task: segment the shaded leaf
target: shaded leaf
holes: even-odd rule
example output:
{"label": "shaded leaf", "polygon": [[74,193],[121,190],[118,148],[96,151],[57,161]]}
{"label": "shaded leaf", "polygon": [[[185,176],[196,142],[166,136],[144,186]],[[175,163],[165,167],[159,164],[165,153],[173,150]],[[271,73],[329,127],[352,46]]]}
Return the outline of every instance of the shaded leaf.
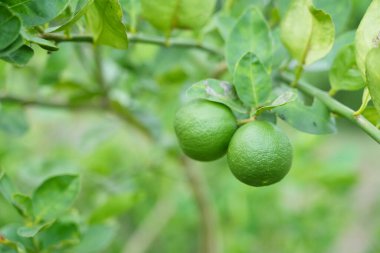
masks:
{"label": "shaded leaf", "polygon": [[248,111],[240,101],[237,96],[234,86],[224,81],[213,79],[207,79],[194,84],[187,90],[187,96],[192,99],[196,99],[198,98],[205,99],[216,102],[224,104],[229,107],[233,110],[242,113],[248,113]]}
{"label": "shaded leaf", "polygon": [[102,0],[94,0],[94,2],[89,8],[86,13],[88,22],[90,26],[93,33],[94,39],[94,43],[100,45],[100,44],[109,46],[120,49],[128,49],[128,40],[126,30],[126,28],[122,22],[123,11],[118,0],[110,0],[106,1]]}
{"label": "shaded leaf", "polygon": [[52,223],[52,221],[44,223],[28,227],[29,226],[25,226],[21,227],[17,230],[18,235],[22,237],[30,238],[35,236],[41,231],[45,229],[51,225]]}
{"label": "shaded leaf", "polygon": [[226,59],[230,72],[233,73],[237,63],[248,51],[254,53],[266,68],[270,70],[272,54],[272,38],[269,26],[260,10],[256,8],[250,8],[240,17],[230,33],[226,43]]}
{"label": "shaded leaf", "polygon": [[12,197],[13,195],[17,190],[10,178],[3,172],[1,173],[0,174],[0,192],[7,201],[11,204],[12,202]]}
{"label": "shaded leaf", "polygon": [[10,54],[18,49],[23,46],[24,42],[23,38],[20,34],[15,41],[10,45],[4,49],[0,51],[0,57],[4,56],[8,56],[6,55]]}
{"label": "shaded leaf", "polygon": [[356,52],[356,58],[357,64],[362,74],[363,79],[367,78],[366,77],[366,62],[367,54],[374,48],[379,46],[380,44],[380,0],[373,0],[365,14],[362,19],[356,32],[355,42]]}
{"label": "shaded leaf", "polygon": [[104,252],[107,247],[109,246],[113,239],[116,234],[116,231],[114,227],[103,225],[93,225],[88,228],[85,232],[83,237],[80,243],[72,249],[72,252],[91,253]]}
{"label": "shaded leaf", "polygon": [[27,218],[31,219],[34,217],[33,212],[33,205],[32,201],[30,197],[19,193],[15,193],[17,194],[13,194],[12,199],[12,203],[14,207],[18,210],[21,215]]}
{"label": "shaded leaf", "polygon": [[27,64],[32,57],[33,57],[34,53],[33,49],[31,47],[24,45],[23,46],[14,51],[11,52],[4,56],[0,57],[0,59],[19,66],[23,66]]}
{"label": "shaded leaf", "polygon": [[236,89],[238,95],[241,101],[249,108],[256,108],[266,102],[268,97],[270,94],[272,86],[271,83],[271,78],[267,71],[263,65],[255,54],[249,52],[243,56],[237,64],[234,74],[234,85]]}
{"label": "shaded leaf", "polygon": [[316,98],[314,98],[313,104],[310,106],[305,105],[301,98],[301,96],[297,96],[296,100],[283,106],[275,108],[274,110],[279,117],[295,128],[301,131],[312,134],[327,134],[336,132],[335,120],[325,105]]}
{"label": "shaded leaf", "polygon": [[264,106],[258,108],[256,112],[257,116],[265,111],[271,110],[278,107],[283,106],[291,102],[295,101],[295,100],[297,97],[297,93],[296,93],[293,91],[286,91],[277,97],[271,104]]}
{"label": "shaded leaf", "polygon": [[45,0],[3,0],[9,7],[10,5],[11,10],[19,14],[25,26],[35,26],[44,24],[52,20],[60,14],[68,6],[69,0],[61,0],[57,1]]}
{"label": "shaded leaf", "polygon": [[77,224],[71,223],[56,222],[52,225],[39,233],[38,237],[45,249],[51,249],[52,252],[72,246],[78,244],[80,240],[80,232]]}
{"label": "shaded leaf", "polygon": [[0,35],[1,33],[0,40],[0,50],[3,50],[9,46],[18,38],[21,27],[21,22],[20,18],[16,15],[5,5],[1,3],[0,4]]}
{"label": "shaded leaf", "polygon": [[39,45],[42,48],[49,51],[56,51],[59,49],[54,42],[43,39],[32,34],[26,31],[22,31],[22,35],[26,41]]}
{"label": "shaded leaf", "polygon": [[352,44],[342,48],[337,55],[333,63],[329,73],[329,78],[332,89],[336,91],[341,90],[355,90],[363,88],[365,85],[365,83],[358,68],[356,63],[355,52],[355,46]]}
{"label": "shaded leaf", "polygon": [[72,175],[61,175],[59,176],[51,177],[42,183],[35,191],[32,197],[33,205],[33,209],[35,216],[37,220],[42,220],[46,221],[57,218],[70,208],[74,202],[79,192],[79,187],[80,185],[78,176]]}

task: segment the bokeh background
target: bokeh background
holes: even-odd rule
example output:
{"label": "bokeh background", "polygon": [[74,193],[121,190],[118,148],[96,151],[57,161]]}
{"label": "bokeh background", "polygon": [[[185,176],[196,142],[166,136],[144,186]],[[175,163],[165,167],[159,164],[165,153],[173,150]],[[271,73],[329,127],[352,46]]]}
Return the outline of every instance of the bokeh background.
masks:
{"label": "bokeh background", "polygon": [[[228,79],[228,74],[220,74],[219,60],[201,51],[134,44],[125,52],[102,47],[105,78],[112,86],[111,97],[133,109],[136,117],[149,127],[156,137],[153,141],[132,125],[111,113],[90,108],[68,109],[36,104],[32,101],[69,101],[74,104],[92,100],[87,95],[95,86],[93,49],[90,44],[60,44],[60,51],[50,54],[36,48],[36,54],[26,67],[18,68],[0,61],[0,94],[28,98],[31,102],[22,106],[2,104],[0,112],[0,166],[24,192],[29,193],[48,176],[64,173],[80,173],[82,186],[80,195],[68,217],[93,227],[94,233],[91,238],[84,238],[95,247],[91,250],[76,249],[77,253],[94,252],[197,252],[208,247],[214,252],[231,252],[302,253],[306,252],[357,253],[380,253],[380,180],[379,145],[360,130],[344,120],[338,119],[338,133],[326,136],[314,136],[298,132],[281,121],[277,122],[289,136],[294,147],[294,163],[288,176],[278,184],[262,188],[252,188],[237,181],[228,169],[225,157],[215,162],[200,163],[184,158],[176,143],[172,123],[176,110],[184,100],[184,91],[194,82],[216,75]],[[346,18],[339,22],[338,36],[356,28],[370,0],[354,0],[348,10],[340,10],[336,16]],[[308,81],[322,88],[328,88],[328,76],[323,59],[307,70],[306,77]],[[22,221],[15,210],[0,197],[0,228]],[[339,92],[337,98],[356,110],[361,102],[361,92]],[[238,16],[250,4],[266,5],[268,1],[256,1],[240,0],[235,3],[234,15]],[[142,29],[149,34],[158,32],[142,21]],[[215,42],[212,25],[205,39]],[[182,36],[194,36],[189,32],[177,32]],[[314,1],[327,7],[329,1]]]}

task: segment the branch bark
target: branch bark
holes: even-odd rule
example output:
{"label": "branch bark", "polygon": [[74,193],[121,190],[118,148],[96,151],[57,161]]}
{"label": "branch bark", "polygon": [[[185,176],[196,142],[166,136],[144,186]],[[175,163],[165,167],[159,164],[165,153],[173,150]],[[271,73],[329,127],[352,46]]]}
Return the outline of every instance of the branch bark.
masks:
{"label": "branch bark", "polygon": [[[168,47],[173,47],[188,48],[197,49],[220,57],[224,57],[224,54],[218,50],[210,46],[190,40],[180,39],[174,39],[168,40],[162,37],[157,37],[142,35],[133,35],[129,34],[128,39],[130,43],[150,44],[154,45]],[[53,41],[57,43],[70,42],[74,42],[93,43],[93,37],[85,35],[77,35],[68,37],[63,35],[53,34],[41,34],[40,37],[47,40]]]}

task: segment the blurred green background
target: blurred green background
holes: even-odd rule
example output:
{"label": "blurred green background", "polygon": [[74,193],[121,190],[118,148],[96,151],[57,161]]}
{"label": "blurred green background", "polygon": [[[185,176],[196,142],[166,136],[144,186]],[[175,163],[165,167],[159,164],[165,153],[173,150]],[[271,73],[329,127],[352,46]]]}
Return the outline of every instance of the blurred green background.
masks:
{"label": "blurred green background", "polygon": [[[23,192],[29,193],[47,177],[62,173],[80,173],[82,186],[80,196],[68,218],[98,227],[97,233],[89,241],[102,241],[96,250],[103,252],[196,252],[209,244],[214,252],[237,252],[294,253],[315,252],[380,253],[380,182],[379,145],[345,120],[338,120],[338,134],[326,136],[314,136],[298,132],[280,120],[279,124],[289,135],[295,150],[294,163],[288,176],[278,184],[262,188],[252,188],[237,181],[230,172],[224,158],[214,162],[202,163],[184,159],[176,143],[172,122],[176,110],[184,100],[184,91],[190,84],[214,75],[219,68],[217,59],[201,51],[136,44],[124,52],[101,47],[106,81],[112,85],[111,96],[121,104],[132,108],[134,115],[148,126],[157,137],[153,142],[134,127],[111,113],[90,109],[72,110],[36,105],[32,102],[24,106],[1,104],[0,133],[0,167],[13,179]],[[93,49],[91,45],[60,44],[60,51],[50,54],[38,49],[30,64],[20,69],[0,61],[0,91],[2,95],[13,95],[36,101],[69,101],[73,104],[92,102],[91,91],[96,91]],[[352,13],[343,24],[342,32],[356,27],[370,1],[352,1]],[[0,197],[0,227],[22,221],[15,211]],[[318,64],[308,70],[307,79],[320,87],[327,84],[327,72]],[[360,93],[340,92],[338,98],[352,108],[357,108],[361,98]],[[237,16],[251,3],[247,1],[237,1],[235,11]],[[218,43],[211,27],[206,40]],[[152,27],[143,23],[146,33],[154,32]],[[181,32],[181,36],[190,36],[190,32]]]}

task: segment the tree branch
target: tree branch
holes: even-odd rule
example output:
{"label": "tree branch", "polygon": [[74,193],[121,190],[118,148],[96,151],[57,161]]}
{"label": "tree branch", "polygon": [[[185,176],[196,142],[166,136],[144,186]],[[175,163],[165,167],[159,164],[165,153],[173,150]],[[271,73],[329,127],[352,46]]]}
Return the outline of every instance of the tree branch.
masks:
{"label": "tree branch", "polygon": [[[350,121],[359,127],[371,137],[378,143],[380,143],[380,130],[368,121],[364,116],[360,115],[354,115],[354,111],[331,97],[328,93],[321,90],[306,82],[302,81],[298,81],[296,88],[297,88],[307,94],[317,98],[326,105],[329,109],[331,111],[342,117],[343,117]],[[279,78],[288,84],[292,84],[294,80],[293,76],[289,74],[281,74]]]}
{"label": "tree branch", "polygon": [[[178,39],[174,39],[168,40],[162,37],[156,37],[141,35],[133,35],[129,34],[128,37],[129,42],[132,43],[150,44],[159,46],[170,47],[191,48],[200,50],[222,57],[225,55],[218,50],[207,45],[190,40]],[[47,40],[53,41],[57,43],[70,42],[76,42],[93,43],[93,37],[85,35],[77,35],[68,37],[63,35],[53,34],[41,34],[40,37]]]}
{"label": "tree branch", "polygon": [[199,169],[192,165],[191,161],[187,157],[182,157],[182,162],[186,177],[187,177],[189,185],[193,193],[199,212],[201,221],[202,237],[201,253],[216,253],[220,252],[221,243],[218,237],[217,217],[210,198],[209,190],[205,181]]}

